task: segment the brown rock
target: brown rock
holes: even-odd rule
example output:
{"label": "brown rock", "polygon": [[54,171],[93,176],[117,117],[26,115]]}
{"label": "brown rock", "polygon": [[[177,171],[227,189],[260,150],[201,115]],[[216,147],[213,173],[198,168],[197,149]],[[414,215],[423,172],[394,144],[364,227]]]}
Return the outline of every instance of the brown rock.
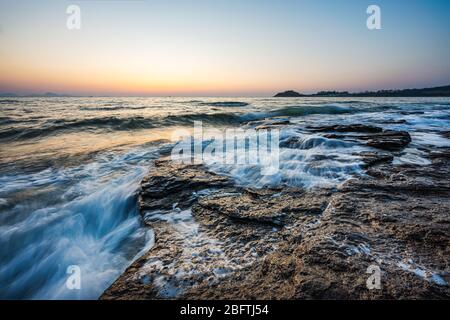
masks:
{"label": "brown rock", "polygon": [[409,133],[402,131],[385,131],[382,133],[376,134],[368,139],[367,144],[369,146],[385,150],[393,151],[397,151],[402,149],[406,147],[411,141],[411,137],[410,137]]}
{"label": "brown rock", "polygon": [[[351,179],[334,189],[248,189],[236,186],[227,178],[214,174],[201,166],[176,164],[166,161],[157,161],[155,167],[143,181],[140,193],[140,208],[155,233],[155,245],[128,268],[103,295],[102,299],[157,299],[174,298],[197,299],[440,299],[450,299],[450,273],[449,269],[450,241],[450,163],[447,149],[436,149],[429,152],[430,166],[392,165],[392,154],[383,152],[366,152],[358,154],[366,164],[367,175]],[[410,142],[409,134],[403,132],[386,131],[350,137],[379,148],[398,151]],[[381,290],[369,290],[366,285],[367,268],[372,265],[380,266],[381,272]]]}
{"label": "brown rock", "polygon": [[316,132],[349,132],[370,133],[380,133],[384,130],[383,129],[378,127],[360,124],[353,124],[349,125],[336,125],[328,126],[312,127],[308,127],[308,130],[309,129]]}

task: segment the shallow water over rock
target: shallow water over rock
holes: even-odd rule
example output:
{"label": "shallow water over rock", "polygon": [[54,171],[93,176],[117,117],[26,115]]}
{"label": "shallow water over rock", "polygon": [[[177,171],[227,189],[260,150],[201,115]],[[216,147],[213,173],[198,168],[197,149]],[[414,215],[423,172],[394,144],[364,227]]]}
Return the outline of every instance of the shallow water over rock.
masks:
{"label": "shallow water over rock", "polygon": [[[157,288],[149,296],[179,297],[218,279],[222,281],[231,275],[246,278],[258,270],[283,269],[274,262],[279,261],[287,271],[273,279],[289,279],[290,271],[303,277],[299,285],[284,291],[279,287],[280,295],[309,287],[311,295],[322,292],[337,280],[310,281],[295,260],[275,255],[294,251],[305,256],[303,263],[314,261],[337,268],[352,265],[341,258],[367,256],[367,260],[389,257],[392,270],[402,269],[412,279],[426,279],[416,283],[424,295],[442,297],[443,292],[433,286],[448,282],[448,267],[440,262],[447,254],[438,243],[447,243],[446,230],[447,218],[441,211],[448,203],[446,192],[448,186],[442,177],[433,177],[432,172],[446,165],[436,165],[449,151],[450,105],[448,99],[430,98],[390,99],[301,98],[297,99],[251,98],[19,98],[0,100],[0,241],[2,248],[0,263],[1,298],[97,298],[125,269],[143,254],[148,258],[150,269],[139,275],[145,284]],[[203,126],[222,130],[229,127],[265,130],[280,129],[280,170],[276,175],[263,176],[260,166],[225,166],[209,158],[202,167],[185,169],[184,176],[170,166],[159,169],[160,176],[148,175],[153,196],[142,199],[147,207],[139,210],[139,190],[141,181],[151,169],[155,160],[170,153],[172,132],[178,129],[192,130],[193,121],[203,121]],[[371,241],[344,241],[331,230],[324,232],[323,226],[329,225],[328,214],[339,211],[340,206],[332,201],[353,178],[362,178],[388,179],[391,187],[379,181],[371,184],[362,183],[350,193],[350,198],[370,208],[397,210],[395,214],[386,213],[373,221],[373,226],[388,230],[388,224],[407,226],[407,231],[391,230],[380,248],[363,225],[368,218],[360,215],[344,219],[361,225],[358,233]],[[69,265],[80,265],[83,277],[82,291],[69,291],[65,285]],[[164,251],[166,271],[154,283],[149,273],[162,271],[159,258],[149,256],[155,239],[154,251],[178,247],[175,251]],[[340,258],[308,256],[316,244],[338,251]],[[434,257],[420,251],[420,240],[413,243],[411,239],[425,239]],[[414,213],[415,222],[403,221],[402,207]],[[398,200],[407,201],[412,195],[419,198],[411,208]],[[183,265],[172,259],[182,256],[186,271],[173,272]],[[302,250],[293,244],[310,235],[315,240],[302,242]],[[389,255],[385,249],[390,245],[399,250]],[[415,184],[401,184],[408,179],[417,179]],[[430,288],[424,289],[424,283],[432,283]],[[423,226],[424,233],[413,224]],[[189,285],[192,277],[197,286]],[[363,282],[344,276],[349,281]]]}

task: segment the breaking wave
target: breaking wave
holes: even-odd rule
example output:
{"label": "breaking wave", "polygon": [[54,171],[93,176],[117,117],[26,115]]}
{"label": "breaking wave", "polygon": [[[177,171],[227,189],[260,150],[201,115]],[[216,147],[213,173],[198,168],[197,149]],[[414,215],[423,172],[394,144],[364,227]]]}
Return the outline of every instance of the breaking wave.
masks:
{"label": "breaking wave", "polygon": [[[207,125],[237,125],[245,122],[280,116],[298,117],[321,114],[346,114],[362,112],[376,112],[388,108],[380,106],[369,108],[357,108],[348,106],[336,105],[325,105],[321,106],[292,106],[261,112],[234,112],[188,113],[153,117],[135,116],[122,117],[114,116],[100,117],[77,119],[64,119],[48,120],[36,126],[21,126],[7,127],[0,131],[0,139],[26,139],[40,137],[58,133],[76,130],[98,130],[105,129],[114,131],[144,129],[158,128],[172,126],[191,126],[194,121],[202,121]],[[11,119],[3,119],[2,124],[9,123],[13,123]],[[26,120],[15,120],[14,124],[22,122],[26,123]],[[226,102],[228,105],[236,102]]]}
{"label": "breaking wave", "polygon": [[[88,164],[59,170],[50,168],[30,175],[18,174],[0,176],[0,196],[9,196],[0,203],[1,212],[0,219],[0,288],[0,299],[96,299],[120,274],[135,258],[147,250],[154,242],[153,232],[142,226],[137,209],[136,191],[141,179],[148,169],[149,162],[154,156],[154,152],[145,150],[135,150],[125,155],[103,156]],[[80,268],[81,290],[70,290],[65,286],[68,277],[67,268],[73,264]],[[40,190],[32,195],[30,190]]]}
{"label": "breaking wave", "polygon": [[249,105],[249,103],[236,101],[224,101],[220,102],[220,101],[218,102],[203,102],[199,103],[199,105],[217,107],[244,107]]}

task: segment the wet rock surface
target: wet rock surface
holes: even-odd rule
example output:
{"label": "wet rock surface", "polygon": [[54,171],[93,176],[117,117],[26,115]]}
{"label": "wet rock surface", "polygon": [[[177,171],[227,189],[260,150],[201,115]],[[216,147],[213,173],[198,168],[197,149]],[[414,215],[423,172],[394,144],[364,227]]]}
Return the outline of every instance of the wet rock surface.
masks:
{"label": "wet rock surface", "polygon": [[[376,127],[356,125],[346,127],[337,125],[313,129],[321,135],[333,135],[333,139],[345,141],[349,139],[375,148],[371,151],[359,153],[366,174],[346,181],[335,188],[321,188],[307,189],[287,187],[255,189],[237,186],[230,178],[213,173],[201,165],[176,164],[167,159],[159,160],[141,184],[139,203],[143,221],[155,231],[155,245],[129,267],[103,295],[101,299],[154,299],[171,298],[204,299],[389,299],[415,298],[450,299],[450,160],[448,147],[426,150],[430,165],[393,164],[395,153],[412,141],[408,133],[399,131],[384,131]],[[381,269],[381,288],[369,290],[366,283],[371,274],[366,273],[370,265]]]}
{"label": "wet rock surface", "polygon": [[355,155],[359,155],[364,163],[363,167],[366,169],[376,165],[386,163],[390,163],[393,161],[394,157],[392,154],[379,152],[361,152]]}
{"label": "wet rock surface", "polygon": [[[330,139],[337,139],[347,141],[353,141],[361,143],[374,148],[389,151],[400,151],[406,147],[411,141],[411,137],[409,133],[405,131],[383,130],[382,128],[375,126],[359,124],[353,124],[351,125],[312,126],[305,126],[304,130],[320,134],[325,138]],[[289,120],[280,120],[267,120],[257,126],[256,129],[274,129],[278,126],[291,124]],[[298,137],[289,137],[289,139],[281,142],[280,147],[295,148],[300,147],[302,144]],[[442,135],[446,136],[445,131]]]}
{"label": "wet rock surface", "polygon": [[251,125],[255,125],[256,124],[255,130],[261,130],[276,129],[282,126],[288,125],[290,124],[290,120],[285,118],[277,118],[273,119],[267,119],[263,121],[259,121],[248,123]]}
{"label": "wet rock surface", "polygon": [[[358,125],[352,126],[338,126],[315,128],[314,131],[319,132],[328,132],[333,131],[338,133],[333,133],[325,134],[324,137],[331,139],[342,139],[358,141],[365,143],[368,146],[389,151],[399,151],[405,148],[411,141],[411,137],[409,133],[404,131],[384,130],[377,127]],[[344,133],[352,133],[354,132],[363,133],[358,135],[350,134],[341,134]]]}
{"label": "wet rock surface", "polygon": [[175,205],[184,208],[189,207],[196,199],[196,191],[209,188],[220,188],[231,185],[231,181],[228,178],[206,171],[198,165],[181,166],[171,162],[168,158],[155,161],[155,166],[150,174],[143,179],[141,183],[141,189],[139,195],[139,206],[141,211],[145,210],[160,209],[170,209]]}
{"label": "wet rock surface", "polygon": [[375,135],[367,139],[367,145],[373,147],[385,150],[394,151],[400,150],[406,147],[411,141],[411,137],[408,132],[400,131],[385,131]]}
{"label": "wet rock surface", "polygon": [[372,126],[360,124],[354,124],[350,125],[339,125],[312,127],[308,127],[310,130],[318,132],[328,132],[332,131],[339,132],[349,132],[370,133],[380,133],[384,130],[383,129],[375,126]]}
{"label": "wet rock surface", "polygon": [[[254,298],[273,299],[353,299],[449,298],[450,217],[450,193],[447,178],[449,172],[448,163],[442,163],[440,159],[424,170],[410,167],[378,167],[368,178],[350,180],[344,184],[329,198],[327,207],[320,216],[320,220],[312,227],[300,233],[301,227],[294,223],[294,231],[286,237],[278,249],[254,264],[252,272],[241,271],[211,287],[195,287],[185,294],[185,298],[250,299]],[[366,281],[370,274],[365,273],[371,264],[381,268],[381,289],[367,290]]]}

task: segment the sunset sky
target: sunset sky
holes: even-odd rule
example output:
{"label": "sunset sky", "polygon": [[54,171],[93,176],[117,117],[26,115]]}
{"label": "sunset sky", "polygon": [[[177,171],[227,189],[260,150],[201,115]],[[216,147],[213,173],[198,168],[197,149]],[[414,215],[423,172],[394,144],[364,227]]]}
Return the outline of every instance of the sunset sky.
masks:
{"label": "sunset sky", "polygon": [[[331,89],[355,91],[370,89],[425,87],[450,84],[450,1],[446,0],[317,0],[313,1],[219,0],[182,0],[74,1],[0,0],[0,92],[28,93],[53,92],[81,95],[206,95],[265,96],[283,90],[292,89],[306,93]],[[367,8],[371,4],[380,5],[382,15],[382,30],[369,31],[366,26]],[[66,26],[66,7],[75,3],[81,7],[81,30],[68,30]]]}

